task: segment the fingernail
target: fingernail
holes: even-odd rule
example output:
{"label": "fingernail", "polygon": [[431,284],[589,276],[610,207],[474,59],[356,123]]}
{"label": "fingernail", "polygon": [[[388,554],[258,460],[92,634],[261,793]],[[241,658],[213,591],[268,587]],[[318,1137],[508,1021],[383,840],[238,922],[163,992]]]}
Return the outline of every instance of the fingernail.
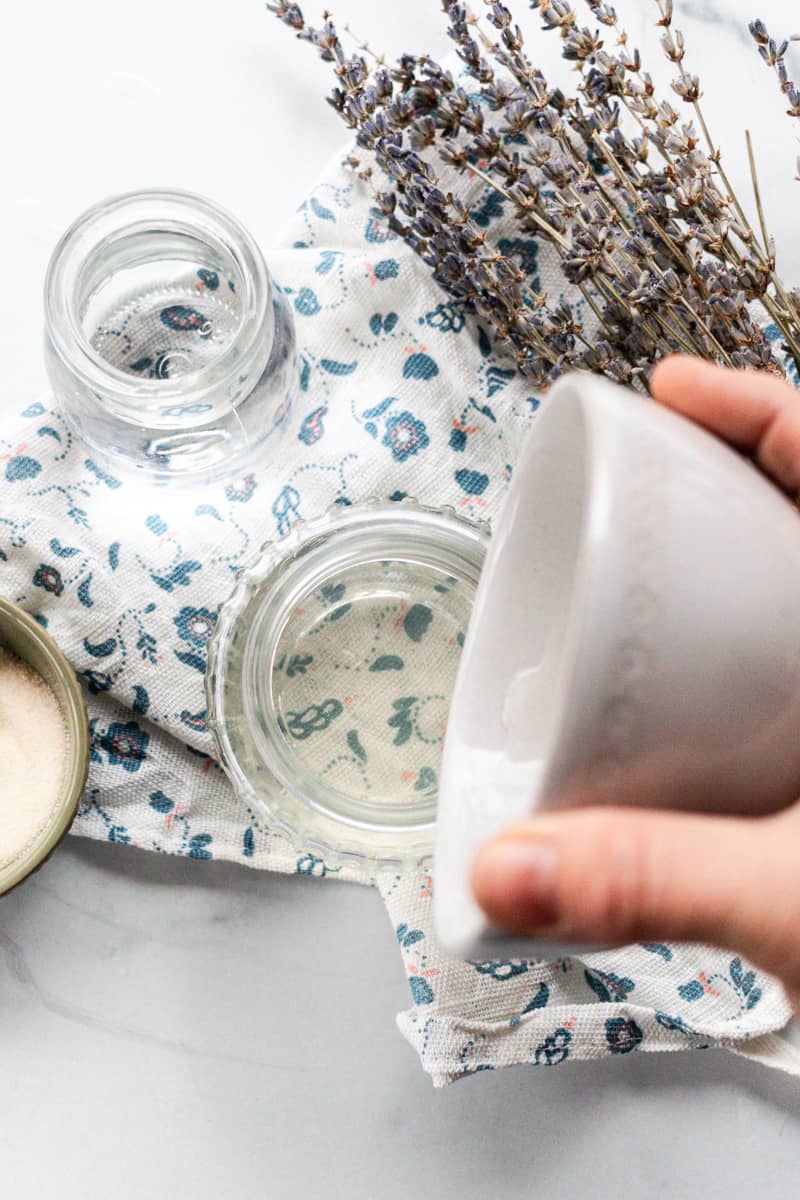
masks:
{"label": "fingernail", "polygon": [[558,857],[555,845],[549,841],[527,837],[499,840],[486,846],[478,855],[473,866],[472,883],[476,899],[491,920],[504,927],[518,931],[552,927],[558,921],[557,873]]}

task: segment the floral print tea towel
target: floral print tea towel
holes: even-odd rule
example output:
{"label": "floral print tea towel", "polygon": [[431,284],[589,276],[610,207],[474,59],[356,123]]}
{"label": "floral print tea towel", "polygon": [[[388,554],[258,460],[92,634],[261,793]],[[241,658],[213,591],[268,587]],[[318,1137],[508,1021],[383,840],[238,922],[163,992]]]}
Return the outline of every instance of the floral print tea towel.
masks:
{"label": "floral print tea towel", "polygon": [[[203,683],[208,639],[238,569],[262,542],[333,505],[410,495],[429,505],[451,505],[470,518],[493,519],[513,470],[517,448],[540,403],[506,362],[494,357],[485,331],[439,290],[426,270],[373,209],[366,188],[335,165],[304,204],[269,264],[295,311],[300,351],[299,400],[288,416],[273,467],[188,496],[147,490],[117,475],[76,442],[49,403],[29,398],[20,418],[0,428],[0,588],[49,628],[85,682],[92,727],[92,771],[73,832],[197,859],[223,858],[255,867],[324,877],[336,871],[315,853],[294,851],[238,803],[215,760],[206,727]],[[422,873],[389,881],[381,887],[409,981],[411,1006],[398,1023],[437,1085],[483,1070],[521,1063],[553,1067],[574,1059],[722,1045],[795,1070],[791,1054],[772,1037],[791,1017],[781,986],[727,952],[657,944],[541,965],[519,961],[461,962],[446,958],[432,939],[430,876]],[[532,286],[558,294],[558,275],[536,242],[507,237],[499,245],[529,273]],[[481,226],[503,221],[503,203],[477,186],[473,213]],[[409,768],[423,786],[434,785],[424,754],[414,760],[413,713],[396,715],[409,726]],[[201,266],[194,286],[198,311],[219,280]]]}

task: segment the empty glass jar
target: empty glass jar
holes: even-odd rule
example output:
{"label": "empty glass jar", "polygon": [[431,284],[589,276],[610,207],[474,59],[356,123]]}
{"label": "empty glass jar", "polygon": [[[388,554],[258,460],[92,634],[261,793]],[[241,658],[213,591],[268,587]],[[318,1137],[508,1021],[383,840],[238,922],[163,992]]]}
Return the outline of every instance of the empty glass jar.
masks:
{"label": "empty glass jar", "polygon": [[294,329],[290,309],[268,271],[256,243],[235,218],[205,198],[180,191],[141,191],[105,201],[82,215],[62,237],[51,258],[45,286],[46,360],[51,383],[68,425],[97,453],[160,483],[179,479],[206,480],[234,473],[272,447],[287,418],[293,395],[296,374]]}

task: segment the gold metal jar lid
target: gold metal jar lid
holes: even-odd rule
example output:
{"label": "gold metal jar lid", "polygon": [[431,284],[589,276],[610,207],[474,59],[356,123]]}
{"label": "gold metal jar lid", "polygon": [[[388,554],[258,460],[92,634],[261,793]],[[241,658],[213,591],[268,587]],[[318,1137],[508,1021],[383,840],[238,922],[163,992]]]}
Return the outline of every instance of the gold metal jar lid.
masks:
{"label": "gold metal jar lid", "polygon": [[23,880],[46,860],[68,830],[76,814],[88,773],[90,740],[87,714],[80,686],[72,668],[53,640],[38,622],[10,601],[0,598],[0,647],[9,651],[38,674],[54,695],[64,722],[66,741],[64,776],[60,793],[47,818],[21,852],[0,869],[0,894],[7,892]]}

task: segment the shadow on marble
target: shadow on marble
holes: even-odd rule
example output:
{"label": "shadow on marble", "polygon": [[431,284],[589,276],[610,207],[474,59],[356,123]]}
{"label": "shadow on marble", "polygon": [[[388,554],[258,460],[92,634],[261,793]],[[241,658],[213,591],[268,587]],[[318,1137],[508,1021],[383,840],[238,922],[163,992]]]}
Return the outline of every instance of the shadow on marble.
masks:
{"label": "shadow on marble", "polygon": [[[0,930],[11,920],[35,919],[43,895],[125,935],[138,934],[167,948],[179,942],[184,948],[192,926],[210,925],[218,933],[240,919],[249,936],[263,915],[279,911],[282,929],[264,932],[260,945],[267,953],[280,953],[282,972],[298,959],[303,962],[297,981],[302,984],[310,969],[319,978],[371,984],[373,993],[382,992],[393,1007],[386,1017],[409,1004],[403,969],[381,901],[374,891],[351,884],[275,874],[221,861],[204,862],[72,838],[54,860],[84,879],[80,896],[65,894],[60,871],[47,866],[33,880],[0,902]],[[633,1091],[728,1087],[743,1090],[776,1108],[788,1110],[800,1123],[800,1082],[721,1051],[630,1056],[624,1060],[606,1059],[593,1063],[567,1063],[560,1073],[559,1093],[582,1089],[582,1073],[603,1074]],[[333,920],[344,930],[344,936],[368,947],[368,959],[357,970],[351,955],[338,971],[325,931]],[[493,1079],[485,1072],[445,1093],[496,1091],[513,1077],[516,1085],[535,1074],[524,1067],[498,1073]],[[108,891],[131,890],[124,917],[116,904],[108,904]],[[315,946],[321,951],[317,964],[310,963],[303,949]],[[150,928],[154,912],[163,915],[161,931]],[[172,928],[179,938],[163,934]],[[550,1073],[543,1070],[534,1072],[540,1078]]]}
{"label": "shadow on marble", "polygon": [[[411,1002],[395,941],[378,893],[352,885],[256,872],[236,865],[163,857],[128,848],[71,839],[36,877],[0,902],[0,1053],[7,1089],[0,1091],[0,1187],[6,1161],[15,1168],[16,1200],[40,1200],[57,1177],[48,1158],[30,1154],[28,1114],[36,1112],[39,1132],[57,1149],[58,1166],[82,1182],[74,1197],[139,1197],[155,1175],[171,1200],[218,1200],[269,1183],[269,1195],[330,1198],[343,1181],[354,1200],[408,1200],[409,1191],[420,1195],[529,1197],[533,1185],[556,1196],[591,1194],[595,1200],[625,1196],[728,1196],[731,1176],[753,1179],[754,1161],[766,1162],[765,1191],[774,1200],[794,1200],[793,1164],[800,1149],[800,1084],[723,1053],[638,1055],[547,1069],[486,1072],[437,1093],[394,1026],[394,1015]],[[90,1156],[63,1115],[66,1098],[91,1117]],[[145,1158],[125,1154],[130,1145],[147,1147]],[[183,1169],[200,1155],[203,1171]]]}

